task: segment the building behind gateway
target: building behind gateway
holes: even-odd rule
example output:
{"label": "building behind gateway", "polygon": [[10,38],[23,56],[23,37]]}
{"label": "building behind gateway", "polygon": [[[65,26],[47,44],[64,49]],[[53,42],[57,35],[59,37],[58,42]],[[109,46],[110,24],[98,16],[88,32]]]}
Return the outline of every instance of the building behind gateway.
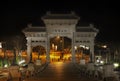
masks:
{"label": "building behind gateway", "polygon": [[[61,60],[61,54],[62,56],[62,60],[64,56],[68,54],[65,54],[64,52],[65,48],[63,47],[66,45],[65,42],[66,41],[66,43],[70,41],[71,48],[70,49],[70,56],[69,54],[70,61],[75,62],[80,62],[81,59],[86,59],[82,57],[86,54],[88,57],[87,62],[91,61],[94,62],[94,41],[96,36],[98,32],[98,29],[94,28],[94,25],[91,24],[87,26],[77,26],[77,24],[80,19],[79,15],[78,17],[74,12],[72,12],[68,14],[55,14],[48,12],[41,18],[44,22],[45,26],[43,27],[39,26],[37,27],[30,24],[26,27],[23,31],[26,37],[27,41],[27,57],[29,62],[33,51],[32,49],[37,46],[41,46],[45,48],[45,58],[46,62],[49,62],[54,59],[53,58],[51,53],[51,49],[54,49],[54,56],[59,47],[53,43],[51,45],[51,40],[54,38],[62,38],[62,42],[64,41],[64,44],[61,44],[63,49],[61,51],[59,55],[58,53],[58,59]],[[64,40],[65,38],[66,38],[70,39],[68,41]],[[55,56],[54,57],[55,59]]]}

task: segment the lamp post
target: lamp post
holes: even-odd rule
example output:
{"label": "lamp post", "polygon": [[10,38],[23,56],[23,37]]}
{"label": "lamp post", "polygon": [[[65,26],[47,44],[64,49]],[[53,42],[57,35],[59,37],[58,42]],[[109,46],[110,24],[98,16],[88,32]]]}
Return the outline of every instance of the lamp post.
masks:
{"label": "lamp post", "polygon": [[110,64],[111,58],[110,50],[107,45],[103,45],[102,47],[105,51],[106,57],[106,63],[108,63],[109,62]]}

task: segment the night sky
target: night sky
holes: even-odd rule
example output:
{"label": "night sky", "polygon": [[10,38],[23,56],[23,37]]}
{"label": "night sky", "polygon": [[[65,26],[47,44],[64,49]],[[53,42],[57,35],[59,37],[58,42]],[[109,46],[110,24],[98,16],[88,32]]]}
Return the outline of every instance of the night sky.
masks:
{"label": "night sky", "polygon": [[5,37],[13,35],[18,35],[22,34],[21,31],[23,29],[27,26],[28,23],[32,23],[34,25],[43,25],[41,20],[41,16],[42,16],[48,11],[50,11],[54,13],[67,13],[65,12],[75,11],[78,16],[80,16],[81,20],[80,18],[79,24],[84,23],[93,23],[98,30],[99,28],[100,32],[98,34],[96,38],[96,40],[101,41],[120,41],[119,34],[120,21],[119,19],[120,17],[119,6],[118,2],[107,1],[103,1],[103,3],[101,0],[91,1],[92,0],[86,1],[84,0],[84,2],[80,0],[59,0],[43,0],[35,1],[37,0],[31,1],[26,1],[24,0],[24,2],[20,1],[11,1],[1,2],[0,4],[1,6],[0,11],[1,9],[0,18],[1,18],[0,21],[1,25],[0,28],[0,39],[3,37]]}

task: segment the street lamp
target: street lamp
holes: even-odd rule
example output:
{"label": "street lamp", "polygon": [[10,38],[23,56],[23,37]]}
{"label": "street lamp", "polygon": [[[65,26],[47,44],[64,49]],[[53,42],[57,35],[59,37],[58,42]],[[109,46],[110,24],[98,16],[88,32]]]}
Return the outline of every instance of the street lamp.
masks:
{"label": "street lamp", "polygon": [[[107,45],[102,45],[104,46],[100,46],[106,51],[107,47]],[[108,61],[108,56],[105,51],[106,58],[105,56],[106,60],[106,64]]]}
{"label": "street lamp", "polygon": [[104,45],[101,47],[106,48],[107,48],[107,45]]}
{"label": "street lamp", "polygon": [[103,45],[100,47],[102,47],[104,54],[105,52],[105,58],[107,64],[109,62],[110,64],[111,58],[110,50],[107,45]]}

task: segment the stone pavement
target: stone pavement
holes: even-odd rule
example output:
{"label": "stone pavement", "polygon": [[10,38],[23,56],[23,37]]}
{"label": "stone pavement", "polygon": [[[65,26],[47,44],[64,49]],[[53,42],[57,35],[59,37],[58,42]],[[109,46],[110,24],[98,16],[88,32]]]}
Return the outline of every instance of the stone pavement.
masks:
{"label": "stone pavement", "polygon": [[23,81],[98,81],[96,79],[92,78],[88,77],[90,78],[83,76],[81,78],[79,71],[75,66],[73,63],[58,62],[53,62],[55,63],[50,63],[46,69],[41,72],[40,72],[32,77],[27,78]]}
{"label": "stone pavement", "polygon": [[[27,77],[25,74],[24,79],[25,80],[19,80],[19,77],[16,77],[20,75],[15,72],[15,74],[11,81],[104,81],[102,80],[98,80],[97,78],[90,76],[92,77],[84,76],[86,75],[81,75],[80,69],[77,69],[79,68],[75,66],[77,65],[70,62],[54,62],[52,63],[46,64],[42,66],[39,67],[39,66],[35,68],[35,71],[33,76],[31,76]],[[0,81],[7,81],[7,78],[0,78]],[[109,79],[105,81],[115,81],[111,79],[111,78]],[[11,73],[14,73],[13,69],[14,70],[13,68],[11,71]]]}
{"label": "stone pavement", "polygon": [[[23,76],[26,80],[27,76],[28,69],[26,66],[26,68],[22,68],[22,70],[20,70],[20,67],[16,65],[17,66],[11,66],[7,68],[1,68],[0,71],[0,81],[22,81],[24,80],[20,80],[21,76]],[[36,66],[35,64],[35,71],[40,72],[42,71],[47,64],[43,64],[39,66],[39,65]],[[29,76],[30,74],[31,73],[28,74]],[[35,73],[35,72],[34,71],[34,73]],[[37,74],[38,74],[38,73],[37,72]]]}

